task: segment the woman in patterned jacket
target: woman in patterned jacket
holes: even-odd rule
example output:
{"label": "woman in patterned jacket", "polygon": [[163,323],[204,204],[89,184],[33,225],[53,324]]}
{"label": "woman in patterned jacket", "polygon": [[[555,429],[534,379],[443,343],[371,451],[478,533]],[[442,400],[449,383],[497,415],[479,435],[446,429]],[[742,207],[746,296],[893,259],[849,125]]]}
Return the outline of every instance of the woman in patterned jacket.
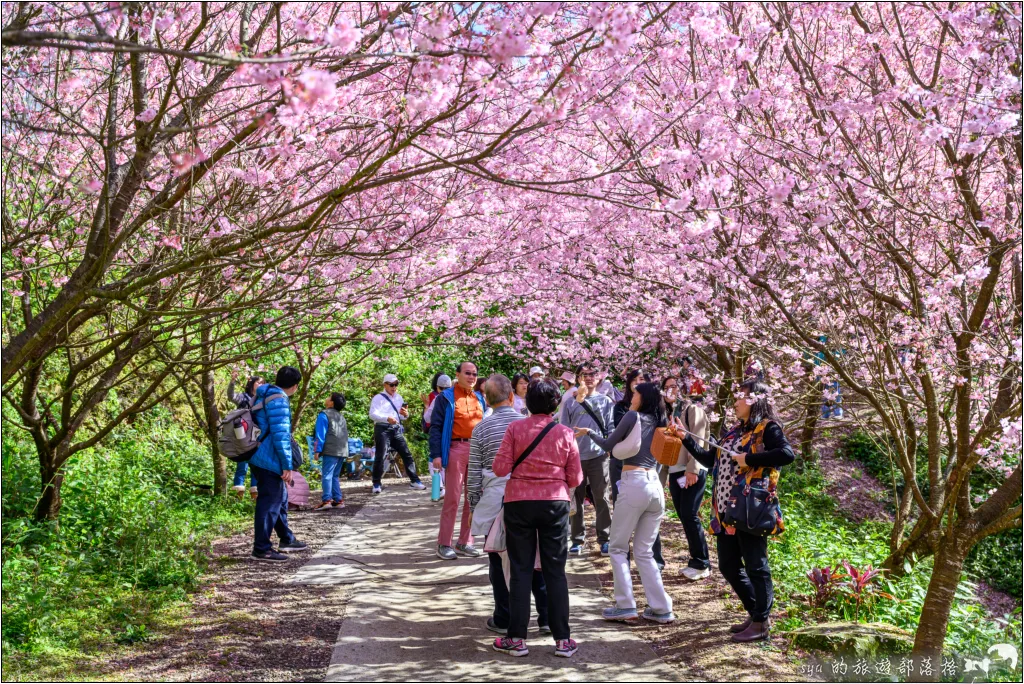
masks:
{"label": "woman in patterned jacket", "polygon": [[[741,479],[764,478],[768,491],[774,491],[778,480],[778,469],[793,462],[795,455],[784,434],[782,424],[770,403],[770,388],[758,379],[745,381],[736,393],[734,409],[738,423],[726,432],[718,443],[719,447],[703,448],[688,434],[682,443],[696,460],[712,471],[714,477],[711,527],[716,537],[720,571],[737,594],[748,614],[746,621],[730,628],[735,642],[749,642],[767,639],[769,634],[769,617],[773,602],[773,584],[767,556],[767,537],[746,532],[726,523],[725,508],[734,487]],[[778,518],[775,531],[782,531],[782,521]],[[676,419],[676,428],[683,428]]]}

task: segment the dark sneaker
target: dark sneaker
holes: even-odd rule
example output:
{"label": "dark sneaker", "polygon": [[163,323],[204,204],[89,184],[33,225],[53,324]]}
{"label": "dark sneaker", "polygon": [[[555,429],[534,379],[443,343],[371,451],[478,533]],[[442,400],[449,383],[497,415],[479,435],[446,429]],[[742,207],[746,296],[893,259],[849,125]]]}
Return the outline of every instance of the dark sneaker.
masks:
{"label": "dark sneaker", "polygon": [[508,637],[497,637],[492,646],[495,651],[506,653],[514,657],[520,657],[528,655],[529,652],[522,639],[512,639]]}
{"label": "dark sneaker", "polygon": [[277,550],[282,553],[296,551],[302,551],[307,549],[308,545],[306,543],[296,540],[294,540],[288,543],[280,543]]}
{"label": "dark sneaker", "polygon": [[569,658],[575,654],[578,650],[578,644],[572,639],[556,640],[556,646],[555,655],[559,657]]}
{"label": "dark sneaker", "polygon": [[496,633],[503,634],[503,635],[507,633],[507,628],[502,628],[497,625],[492,617],[488,617],[486,624],[486,628],[491,631]]}
{"label": "dark sneaker", "polygon": [[250,556],[255,560],[261,561],[282,562],[286,562],[290,559],[287,555],[279,553],[273,550],[263,553],[258,553],[254,551]]}

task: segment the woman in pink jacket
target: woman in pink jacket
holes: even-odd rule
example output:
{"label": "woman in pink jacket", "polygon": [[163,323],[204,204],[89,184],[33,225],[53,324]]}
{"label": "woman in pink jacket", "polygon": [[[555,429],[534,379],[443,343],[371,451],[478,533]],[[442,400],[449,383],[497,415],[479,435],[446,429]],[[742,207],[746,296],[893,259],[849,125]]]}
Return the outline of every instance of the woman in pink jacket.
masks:
{"label": "woman in pink jacket", "polygon": [[535,380],[529,384],[525,400],[530,416],[509,425],[492,466],[495,476],[511,475],[504,494],[504,520],[510,569],[510,623],[506,636],[495,639],[494,649],[515,656],[526,656],[528,652],[525,641],[530,614],[530,600],[535,560],[539,549],[541,567],[548,593],[549,625],[556,643],[555,656],[571,657],[578,648],[569,631],[569,598],[565,569],[567,549],[570,492],[583,481],[579,453],[572,429],[553,422],[552,415],[558,408],[561,397],[557,386],[551,380]]}

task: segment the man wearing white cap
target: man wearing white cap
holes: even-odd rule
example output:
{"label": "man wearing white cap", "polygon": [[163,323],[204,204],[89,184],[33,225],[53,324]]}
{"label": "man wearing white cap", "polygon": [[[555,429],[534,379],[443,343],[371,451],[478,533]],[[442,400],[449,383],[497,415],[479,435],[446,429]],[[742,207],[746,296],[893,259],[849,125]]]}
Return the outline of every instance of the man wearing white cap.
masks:
{"label": "man wearing white cap", "polygon": [[410,488],[421,490],[425,489],[416,472],[415,463],[405,439],[402,423],[409,415],[403,399],[397,392],[398,377],[389,373],[383,379],[384,391],[374,396],[370,403],[369,414],[374,423],[375,458],[372,472],[373,494],[378,494],[382,492],[383,461],[389,445],[402,457],[406,472],[410,479]]}

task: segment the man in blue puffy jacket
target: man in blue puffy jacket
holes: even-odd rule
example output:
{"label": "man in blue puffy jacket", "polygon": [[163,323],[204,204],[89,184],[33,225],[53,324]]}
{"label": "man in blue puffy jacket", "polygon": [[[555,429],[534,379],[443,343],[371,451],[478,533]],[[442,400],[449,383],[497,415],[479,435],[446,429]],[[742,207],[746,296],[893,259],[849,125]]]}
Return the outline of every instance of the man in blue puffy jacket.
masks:
{"label": "man in blue puffy jacket", "polygon": [[[252,410],[253,418],[260,431],[260,445],[249,463],[257,484],[257,495],[254,526],[255,535],[252,557],[257,560],[287,562],[288,556],[281,552],[305,550],[308,545],[297,540],[289,528],[287,517],[288,504],[287,487],[292,484],[292,449],[290,397],[297,390],[301,377],[300,370],[290,366],[285,366],[278,370],[274,383],[261,385],[256,391]],[[276,531],[280,540],[277,552],[272,547],[270,537],[272,531]]]}

